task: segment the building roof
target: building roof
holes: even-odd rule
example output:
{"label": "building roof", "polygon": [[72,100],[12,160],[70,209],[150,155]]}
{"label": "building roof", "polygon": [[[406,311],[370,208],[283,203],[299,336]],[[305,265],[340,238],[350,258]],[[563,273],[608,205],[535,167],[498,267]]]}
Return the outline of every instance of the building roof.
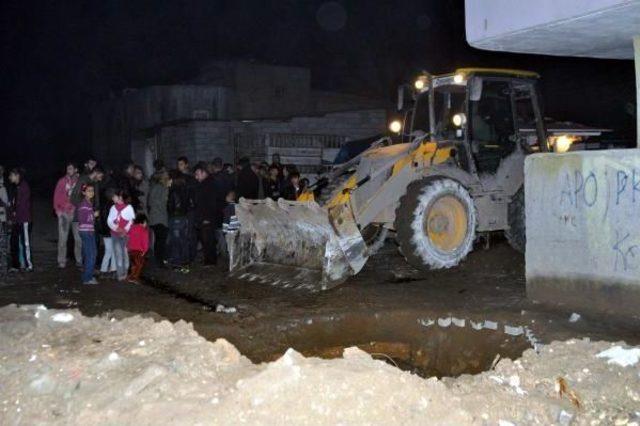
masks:
{"label": "building roof", "polygon": [[501,75],[505,75],[517,77],[532,78],[540,78],[539,74],[535,72],[524,70],[514,69],[494,68],[490,68],[471,67],[467,68],[462,68],[456,69],[455,74],[484,74]]}

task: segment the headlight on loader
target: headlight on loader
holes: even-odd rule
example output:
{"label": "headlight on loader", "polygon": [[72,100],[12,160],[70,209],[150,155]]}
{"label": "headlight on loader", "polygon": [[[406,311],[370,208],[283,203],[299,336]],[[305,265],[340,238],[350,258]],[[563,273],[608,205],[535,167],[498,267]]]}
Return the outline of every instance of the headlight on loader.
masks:
{"label": "headlight on loader", "polygon": [[453,78],[453,82],[456,84],[461,84],[465,82],[465,76],[462,74],[455,74]]}
{"label": "headlight on loader", "polygon": [[574,136],[566,135],[561,135],[557,136],[553,136],[549,138],[549,145],[553,148],[554,152],[559,153],[563,153],[569,151],[573,143],[579,140],[579,138]]}
{"label": "headlight on loader", "polygon": [[462,113],[456,113],[452,118],[452,123],[457,127],[462,127],[465,123],[466,125],[466,115]]}
{"label": "headlight on loader", "polygon": [[399,121],[401,120],[394,120],[390,122],[389,126],[389,130],[394,133],[398,134],[401,132],[402,128],[402,123]]}

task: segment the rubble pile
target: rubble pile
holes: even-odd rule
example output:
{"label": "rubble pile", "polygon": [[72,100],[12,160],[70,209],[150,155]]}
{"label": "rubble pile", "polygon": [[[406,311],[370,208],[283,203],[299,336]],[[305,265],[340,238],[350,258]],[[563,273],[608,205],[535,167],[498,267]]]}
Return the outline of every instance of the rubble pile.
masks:
{"label": "rubble pile", "polygon": [[627,347],[624,343],[595,342],[573,340],[542,346],[539,353],[529,349],[518,361],[502,360],[491,370],[478,375],[426,380],[371,357],[355,347],[345,350],[343,358],[331,360],[306,358],[291,349],[275,362],[255,365],[222,338],[212,343],[199,336],[188,323],[160,321],[133,316],[122,320],[84,317],[76,310],[59,311],[33,306],[0,308],[0,419],[2,424],[163,424],[168,423],[201,424],[487,424],[504,426],[522,424],[640,424],[640,349]]}

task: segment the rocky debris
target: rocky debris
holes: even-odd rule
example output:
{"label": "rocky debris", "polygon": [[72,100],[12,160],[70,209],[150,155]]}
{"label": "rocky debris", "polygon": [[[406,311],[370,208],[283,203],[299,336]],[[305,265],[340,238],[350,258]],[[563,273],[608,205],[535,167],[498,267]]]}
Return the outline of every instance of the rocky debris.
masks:
{"label": "rocky debris", "polygon": [[[83,317],[77,310],[57,311],[33,306],[0,308],[0,416],[3,424],[266,424],[484,424],[491,425],[558,424],[563,425],[640,424],[640,367],[637,360],[637,348],[629,348],[623,343],[596,342],[572,340],[542,346],[539,351],[529,350],[518,360],[501,359],[492,370],[478,375],[426,380],[377,360],[357,348],[346,349],[342,358],[330,360],[306,358],[291,349],[275,362],[254,365],[225,340],[208,342],[183,321],[172,323],[135,316],[121,320]],[[622,360],[625,366],[609,360]]]}

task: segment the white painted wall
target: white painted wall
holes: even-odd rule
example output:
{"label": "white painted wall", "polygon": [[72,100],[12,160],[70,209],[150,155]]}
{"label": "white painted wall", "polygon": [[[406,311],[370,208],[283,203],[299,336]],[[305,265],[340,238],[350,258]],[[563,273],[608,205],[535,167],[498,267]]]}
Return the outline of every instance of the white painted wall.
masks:
{"label": "white painted wall", "polygon": [[631,2],[627,0],[538,0],[534,1],[524,0],[466,0],[466,38],[471,42],[477,41],[484,38],[491,37],[549,23],[575,18],[591,13]]}
{"label": "white painted wall", "polygon": [[477,48],[491,50],[564,56],[575,56],[601,58],[633,59],[632,39],[640,27],[640,0],[466,0],[466,36],[470,45]]}
{"label": "white painted wall", "polygon": [[614,306],[634,301],[636,308],[640,302],[640,150],[585,151],[562,154],[538,154],[529,156],[525,162],[526,219],[527,236],[526,261],[527,291],[535,299],[553,303],[560,299],[565,303],[570,304],[585,297],[585,309],[607,302]]}

